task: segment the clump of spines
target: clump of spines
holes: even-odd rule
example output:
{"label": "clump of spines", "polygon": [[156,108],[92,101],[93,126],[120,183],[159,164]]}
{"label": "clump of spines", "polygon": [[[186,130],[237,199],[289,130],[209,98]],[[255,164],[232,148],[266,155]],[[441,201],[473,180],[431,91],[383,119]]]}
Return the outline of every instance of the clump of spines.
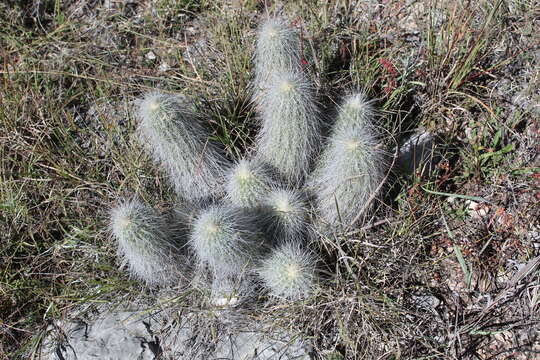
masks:
{"label": "clump of spines", "polygon": [[359,92],[348,96],[347,95],[338,109],[337,117],[332,130],[333,132],[350,131],[354,127],[362,127],[366,126],[370,127],[373,126],[373,120],[375,116],[375,111],[371,103],[367,98],[365,94]]}
{"label": "clump of spines", "polygon": [[251,214],[241,209],[222,205],[214,205],[202,211],[193,224],[190,243],[195,253],[201,262],[208,265],[214,273],[223,274],[240,274],[249,272],[258,260],[265,247],[265,240]]}
{"label": "clump of spines", "polygon": [[289,185],[298,186],[302,184],[310,169],[314,155],[318,152],[322,137],[321,133],[322,125],[319,109],[315,100],[314,92],[310,84],[301,73],[280,73],[273,77],[267,93],[261,105],[262,126],[257,138],[257,157],[274,168],[278,173]]}
{"label": "clump of spines", "polygon": [[139,115],[141,119],[138,127],[142,141],[151,151],[156,161],[162,163],[165,167],[178,195],[189,200],[199,200],[221,193],[224,176],[228,162],[225,158],[221,148],[215,143],[209,140],[210,133],[200,118],[186,101],[178,96],[158,93],[152,93],[145,96],[139,106]]}
{"label": "clump of spines", "polygon": [[187,229],[171,227],[167,217],[137,200],[133,199],[122,203],[113,208],[110,214],[110,229],[117,242],[119,256],[127,263],[129,271],[136,277],[144,281],[149,285],[172,285],[180,283],[189,277],[187,272],[189,263],[186,250]]}
{"label": "clump of spines", "polygon": [[296,29],[289,24],[285,19],[278,17],[271,17],[262,24],[259,29],[255,52],[255,77],[254,82],[256,101],[260,96],[264,96],[264,91],[267,87],[268,83],[275,74],[285,72],[299,72],[302,70],[301,57],[301,47],[299,34]]}
{"label": "clump of spines", "polygon": [[308,208],[305,197],[300,191],[296,190],[284,189],[277,188],[269,192],[264,201],[262,212],[263,223],[270,237],[274,242],[277,240],[287,242],[293,242],[306,236],[307,230],[308,212]]}
{"label": "clump of spines", "polygon": [[300,242],[286,242],[274,249],[262,263],[257,272],[266,288],[268,288],[270,295],[280,298],[292,299],[293,300],[304,298],[310,295],[315,288],[317,279],[316,270],[316,260],[312,253],[302,247]]}
{"label": "clump of spines", "polygon": [[326,148],[319,159],[316,168],[310,177],[309,182],[316,199],[318,212],[329,224],[341,223],[345,225],[351,225],[356,220],[361,219],[369,207],[369,203],[375,195],[384,178],[385,154],[377,137],[373,123],[373,112],[365,101],[360,102],[361,106],[356,106],[359,99],[363,99],[362,94],[348,98],[340,108],[338,114],[338,122],[332,132]]}
{"label": "clump of spines", "polygon": [[271,173],[263,164],[247,160],[240,160],[229,172],[226,184],[227,198],[232,205],[244,208],[256,208],[261,206],[264,198],[275,184]]}

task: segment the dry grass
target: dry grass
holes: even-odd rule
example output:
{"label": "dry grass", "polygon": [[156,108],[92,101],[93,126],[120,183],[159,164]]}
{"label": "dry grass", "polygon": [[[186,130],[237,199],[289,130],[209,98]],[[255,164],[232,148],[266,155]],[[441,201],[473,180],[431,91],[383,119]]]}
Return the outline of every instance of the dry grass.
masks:
{"label": "dry grass", "polygon": [[[532,1],[415,2],[407,8],[404,1],[363,2],[319,0],[316,5],[306,1],[288,2],[283,11],[301,28],[307,68],[319,87],[318,97],[329,106],[350,89],[365,89],[381,110],[380,127],[395,138],[422,128],[441,136],[438,167],[427,176],[394,176],[370,224],[335,237],[322,237],[313,246],[324,259],[323,269],[329,274],[320,293],[308,300],[289,304],[264,302],[250,313],[279,327],[300,328],[313,343],[319,359],[381,359],[414,358],[479,359],[534,358],[538,352],[540,289],[538,264],[540,219],[539,197],[540,151],[538,45],[534,30],[540,26]],[[232,1],[217,5],[210,1],[142,1],[136,5],[116,1],[108,11],[100,1],[85,0],[61,2],[50,0],[37,2],[15,1],[0,4],[0,177],[0,358],[20,359],[36,354],[43,333],[52,320],[68,316],[70,309],[118,299],[143,298],[148,293],[119,270],[106,229],[108,208],[121,196],[137,193],[147,202],[166,209],[174,198],[161,169],[155,168],[134,137],[133,100],[150,88],[191,95],[213,124],[214,134],[226,147],[231,159],[251,148],[257,128],[247,89],[250,78],[255,28],[270,2]],[[467,198],[480,204],[471,211]]]}

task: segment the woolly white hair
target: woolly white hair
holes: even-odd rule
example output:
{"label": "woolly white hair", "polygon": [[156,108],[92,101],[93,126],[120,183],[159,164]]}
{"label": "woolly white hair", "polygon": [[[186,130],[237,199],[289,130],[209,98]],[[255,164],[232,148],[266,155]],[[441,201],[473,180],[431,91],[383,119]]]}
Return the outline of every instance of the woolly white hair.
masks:
{"label": "woolly white hair", "polygon": [[318,152],[322,138],[321,131],[322,123],[319,110],[316,103],[312,87],[301,73],[280,73],[273,78],[268,92],[262,102],[261,107],[262,126],[257,138],[257,158],[273,167],[278,173],[289,185],[296,186],[301,185],[309,171],[314,155]]}
{"label": "woolly white hair", "polygon": [[375,116],[375,111],[371,103],[363,93],[356,93],[345,97],[338,109],[337,119],[333,127],[334,132],[346,131],[353,126],[358,126],[363,127],[368,126],[370,127],[374,125],[372,123]]}
{"label": "woolly white hair", "polygon": [[262,213],[263,222],[268,230],[267,231],[274,242],[277,240],[281,241],[290,242],[303,238],[306,234],[307,230],[308,212],[308,206],[305,197],[300,191],[294,190],[275,188],[265,197]]}
{"label": "woolly white hair", "polygon": [[110,229],[117,242],[118,254],[128,266],[130,273],[150,285],[172,285],[188,278],[189,262],[185,247],[187,237],[185,233],[188,230],[177,227],[173,230],[169,225],[166,217],[137,200],[133,199],[122,203],[112,209],[110,215]]}
{"label": "woolly white hair", "polygon": [[270,17],[259,27],[255,53],[255,75],[254,84],[256,99],[263,94],[268,85],[268,81],[277,73],[286,72],[301,72],[301,53],[300,38],[298,32],[285,19],[278,17]]}
{"label": "woolly white hair", "polygon": [[226,185],[227,195],[227,199],[235,206],[246,208],[255,208],[261,206],[262,202],[264,198],[276,183],[269,170],[263,164],[253,161],[242,159],[228,173]]}
{"label": "woolly white hair", "polygon": [[151,150],[155,160],[162,163],[168,171],[169,177],[179,195],[188,200],[197,200],[221,193],[224,176],[228,162],[217,144],[209,140],[210,133],[205,127],[201,120],[184,100],[178,96],[156,93],[150,93],[142,100],[139,107],[139,114],[141,121],[138,128],[142,142]]}
{"label": "woolly white hair", "polygon": [[316,271],[316,260],[312,253],[302,247],[299,241],[293,242],[285,242],[279,247],[273,250],[258,269],[258,274],[263,281],[264,285],[268,288],[271,295],[278,297],[289,299],[297,299],[304,298],[311,294],[315,287],[317,278]]}
{"label": "woolly white hair", "polygon": [[324,220],[331,224],[340,223],[351,226],[353,221],[361,218],[369,207],[367,203],[376,192],[384,178],[385,160],[385,155],[371,126],[361,126],[355,125],[338,129],[332,133],[327,147],[319,159],[316,168],[310,177],[309,184],[316,198],[318,212]]}
{"label": "woolly white hair", "polygon": [[214,205],[202,211],[194,223],[190,239],[190,243],[200,261],[208,265],[216,274],[238,274],[250,271],[252,266],[257,262],[264,248],[264,238],[259,231],[253,216],[240,209],[221,205]]}

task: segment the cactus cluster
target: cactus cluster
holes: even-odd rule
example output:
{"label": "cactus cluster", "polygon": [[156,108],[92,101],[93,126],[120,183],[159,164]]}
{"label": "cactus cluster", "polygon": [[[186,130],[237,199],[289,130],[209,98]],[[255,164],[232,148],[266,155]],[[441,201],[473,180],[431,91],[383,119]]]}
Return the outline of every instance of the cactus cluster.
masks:
{"label": "cactus cluster", "polygon": [[328,137],[323,136],[324,122],[313,85],[303,70],[300,37],[294,26],[282,18],[270,18],[259,29],[254,62],[253,101],[260,115],[261,125],[252,157],[229,161],[221,146],[213,141],[205,120],[184,97],[155,93],[145,96],[139,106],[139,131],[141,139],[153,157],[167,172],[182,207],[168,218],[138,201],[125,202],[113,209],[111,215],[111,229],[118,246],[119,253],[133,275],[151,285],[173,285],[193,269],[208,269],[214,281],[211,287],[215,304],[237,302],[237,297],[259,287],[272,296],[285,299],[302,299],[313,293],[319,282],[316,256],[310,249],[311,242],[315,241],[312,219],[320,219],[331,226],[350,225],[366,212],[384,177],[384,154],[374,121],[374,108],[361,92],[345,97],[337,109],[334,123]]}

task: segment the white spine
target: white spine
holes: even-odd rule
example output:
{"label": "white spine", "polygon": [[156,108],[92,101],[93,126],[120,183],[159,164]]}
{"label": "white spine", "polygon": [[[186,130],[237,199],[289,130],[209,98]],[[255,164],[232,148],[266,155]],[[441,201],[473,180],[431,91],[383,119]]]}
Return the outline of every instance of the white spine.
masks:
{"label": "white spine", "polygon": [[264,162],[272,166],[289,185],[298,186],[302,184],[311,167],[312,161],[319,149],[322,138],[321,132],[322,122],[312,87],[301,73],[281,73],[273,77],[270,87],[261,104],[262,125],[257,140],[257,156]]}
{"label": "white spine", "polygon": [[194,222],[190,242],[191,246],[201,262],[208,265],[216,274],[240,274],[251,271],[265,246],[265,240],[258,228],[255,220],[251,215],[240,209],[219,205],[215,205],[203,211]]}
{"label": "white spine", "polygon": [[183,100],[176,96],[154,93],[146,96],[140,104],[139,113],[141,120],[138,128],[141,136],[141,140],[151,151],[156,161],[162,163],[168,171],[170,181],[174,184],[177,194],[188,200],[198,200],[221,194],[223,190],[224,175],[228,164],[219,146],[209,139],[210,135],[201,120]]}
{"label": "white spine", "polygon": [[229,171],[226,184],[227,198],[232,205],[244,208],[256,208],[261,206],[264,199],[270,191],[276,184],[270,171],[263,164],[247,160],[241,160]]}
{"label": "white spine", "polygon": [[272,251],[259,268],[258,273],[264,284],[269,290],[270,294],[277,297],[289,299],[300,299],[309,296],[315,288],[317,278],[316,271],[316,260],[312,253],[302,248],[298,242],[293,243],[285,243]]}
{"label": "white spine", "polygon": [[276,73],[287,72],[301,72],[301,55],[300,36],[294,27],[290,26],[285,19],[279,18],[269,18],[259,29],[255,52],[255,77],[254,81],[255,95],[257,99],[264,94],[270,80]]}
{"label": "white spine", "polygon": [[385,154],[377,137],[373,123],[373,111],[362,95],[358,94],[347,98],[340,108],[335,126],[330,137],[326,148],[318,160],[316,168],[310,176],[309,183],[316,198],[319,213],[325,221],[331,224],[341,223],[345,225],[351,225],[357,219],[362,219],[362,217],[370,207],[369,201],[373,201],[374,197],[384,178],[385,160]]}
{"label": "white spine", "polygon": [[158,213],[153,209],[136,200],[131,200],[115,207],[111,212],[110,228],[118,246],[118,254],[127,263],[129,271],[137,278],[141,279],[150,285],[172,285],[177,284],[189,277],[187,273],[189,266],[185,248],[187,236],[187,229],[178,227],[172,229],[165,216]]}

